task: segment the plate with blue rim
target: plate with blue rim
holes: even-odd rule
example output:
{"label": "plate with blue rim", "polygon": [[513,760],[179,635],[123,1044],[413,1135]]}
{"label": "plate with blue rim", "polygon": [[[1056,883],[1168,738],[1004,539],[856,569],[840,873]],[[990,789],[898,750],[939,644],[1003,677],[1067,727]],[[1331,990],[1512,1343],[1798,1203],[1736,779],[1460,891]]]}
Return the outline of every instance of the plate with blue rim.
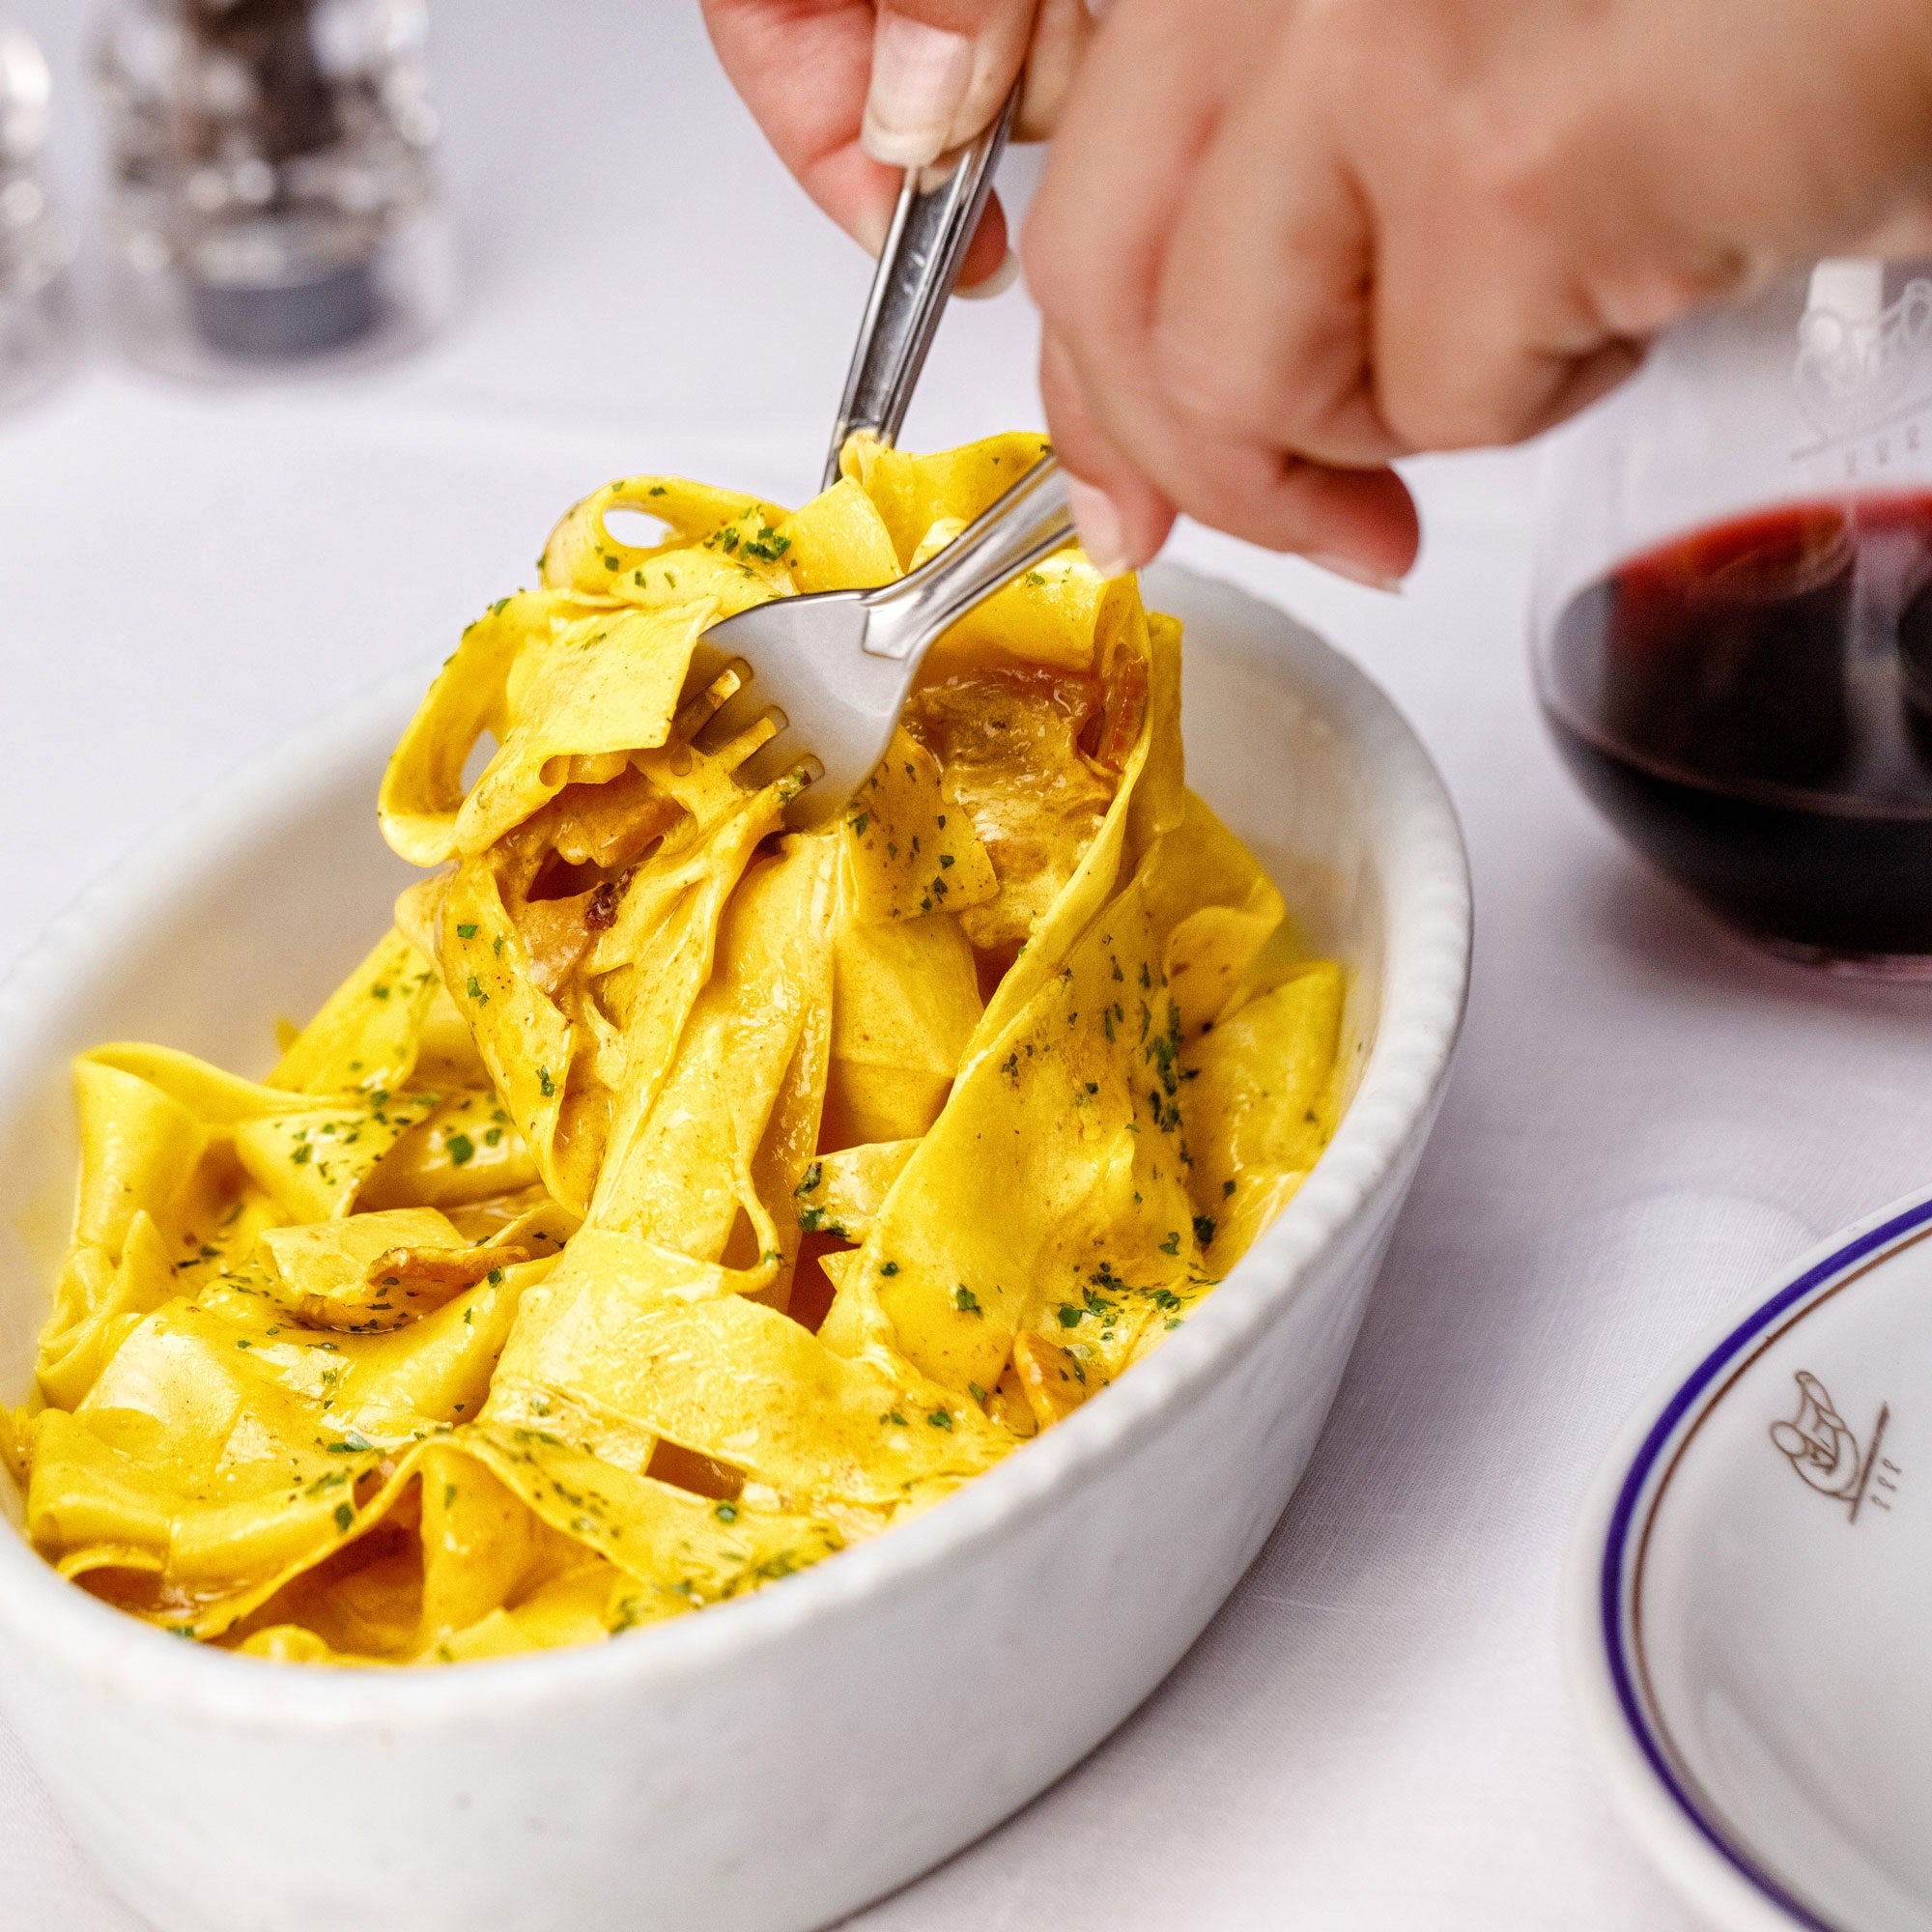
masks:
{"label": "plate with blue rim", "polygon": [[1689,1354],[1645,1404],[1598,1479],[1572,1552],[1565,1611],[1569,1673],[1592,1746],[1622,1810],[1669,1880],[1716,1924],[1741,1932],[1932,1932],[1932,1188],[1836,1235],[1784,1274],[1758,1304]]}

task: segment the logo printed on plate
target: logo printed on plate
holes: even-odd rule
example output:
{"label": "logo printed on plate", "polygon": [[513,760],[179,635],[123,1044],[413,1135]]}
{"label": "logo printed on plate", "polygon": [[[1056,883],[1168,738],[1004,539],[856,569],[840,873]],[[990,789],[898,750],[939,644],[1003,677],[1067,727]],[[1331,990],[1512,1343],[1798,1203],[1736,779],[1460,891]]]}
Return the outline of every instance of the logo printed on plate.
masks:
{"label": "logo printed on plate", "polygon": [[1797,1371],[1798,1409],[1794,1417],[1773,1423],[1769,1432],[1772,1442],[1810,1489],[1848,1506],[1848,1521],[1856,1523],[1865,1506],[1889,1512],[1901,1469],[1881,1452],[1890,1413],[1889,1403],[1881,1403],[1868,1441],[1861,1446],[1818,1378],[1804,1370]]}

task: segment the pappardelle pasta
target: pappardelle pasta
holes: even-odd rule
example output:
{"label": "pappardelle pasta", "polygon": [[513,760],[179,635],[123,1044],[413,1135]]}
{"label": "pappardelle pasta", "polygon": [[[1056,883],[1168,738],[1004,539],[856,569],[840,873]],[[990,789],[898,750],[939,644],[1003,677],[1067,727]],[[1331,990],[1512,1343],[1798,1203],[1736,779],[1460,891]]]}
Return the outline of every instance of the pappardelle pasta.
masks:
{"label": "pappardelle pasta", "polygon": [[[547,543],[537,588],[502,599],[466,632],[395,752],[379,803],[388,843],[429,874],[399,900],[395,923],[258,1082],[157,1045],[108,1044],[75,1065],[81,1156],[75,1221],[29,1406],[0,1420],[35,1546],[70,1578],[157,1627],[263,1658],[360,1664],[450,1662],[590,1641],[761,1587],[933,1504],[1095,1395],[1179,1324],[1296,1189],[1333,1131],[1343,981],[1335,964],[1301,956],[1276,887],[1182,781],[1179,625],[1063,551],[957,624],[931,655],[886,760],[835,826],[786,833],[797,776],[760,768],[768,725],[729,732],[734,676],[698,640],[721,616],[790,593],[889,582],[947,541],[1039,455],[1041,440],[1014,434],[928,458],[855,440],[839,482],[797,512],[668,476],[624,479],[578,504]],[[606,517],[624,508],[661,521],[662,542],[620,543]]]}

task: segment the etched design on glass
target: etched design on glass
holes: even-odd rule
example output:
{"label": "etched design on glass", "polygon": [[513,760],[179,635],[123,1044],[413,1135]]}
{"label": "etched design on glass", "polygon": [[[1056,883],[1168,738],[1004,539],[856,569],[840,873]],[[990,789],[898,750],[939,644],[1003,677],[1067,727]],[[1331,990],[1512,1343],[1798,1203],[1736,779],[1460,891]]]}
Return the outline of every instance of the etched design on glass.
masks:
{"label": "etched design on glass", "polygon": [[[1932,401],[1932,280],[1915,276],[1889,305],[1882,304],[1882,263],[1822,265],[1798,330],[1800,347],[1794,376],[1800,410],[1828,445],[1910,414]],[[1827,267],[1872,272],[1872,288],[1863,300],[1851,273],[1824,277]]]}
{"label": "etched design on glass", "polygon": [[1866,1506],[1889,1512],[1898,1488],[1899,1465],[1880,1453],[1889,1419],[1889,1404],[1881,1404],[1868,1442],[1861,1446],[1819,1379],[1804,1370],[1796,1373],[1799,1396],[1797,1415],[1772,1424],[1769,1434],[1773,1443],[1810,1488],[1848,1506],[1848,1520],[1855,1523]]}

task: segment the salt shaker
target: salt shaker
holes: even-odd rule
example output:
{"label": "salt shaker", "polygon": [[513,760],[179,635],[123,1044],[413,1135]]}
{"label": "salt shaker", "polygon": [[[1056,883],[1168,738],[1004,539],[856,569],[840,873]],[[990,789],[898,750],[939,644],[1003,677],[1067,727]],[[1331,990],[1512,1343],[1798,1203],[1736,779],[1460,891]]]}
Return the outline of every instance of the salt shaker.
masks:
{"label": "salt shaker", "polygon": [[419,341],[446,316],[452,289],[447,233],[433,160],[438,123],[426,82],[426,0],[118,0],[98,46],[97,73],[112,128],[110,237],[115,248],[115,317],[125,343],[140,360],[176,374],[217,377],[321,360],[331,365],[378,357]]}
{"label": "salt shaker", "polygon": [[23,30],[0,20],[0,408],[43,391],[69,365],[73,335],[70,323],[69,246],[57,222],[39,168],[47,129],[51,91],[49,70],[37,44]]}

